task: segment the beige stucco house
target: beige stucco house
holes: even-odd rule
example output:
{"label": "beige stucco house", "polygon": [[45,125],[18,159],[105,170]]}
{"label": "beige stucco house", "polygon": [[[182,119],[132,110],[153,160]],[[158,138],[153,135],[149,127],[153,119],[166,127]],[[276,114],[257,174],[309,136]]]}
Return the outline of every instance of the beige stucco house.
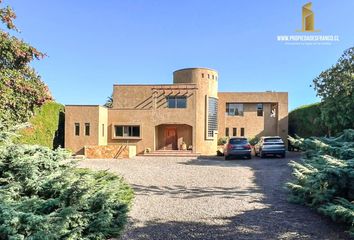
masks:
{"label": "beige stucco house", "polygon": [[128,85],[118,84],[113,86],[113,108],[107,108],[96,105],[65,105],[65,147],[77,154],[84,154],[90,157],[128,157],[149,152],[179,150],[196,154],[209,155],[216,155],[218,138],[226,136],[244,136],[249,138],[266,135],[280,135],[285,141],[288,133],[288,94],[283,92],[254,92],[250,93],[242,92],[224,93],[218,92],[218,83],[219,79],[217,71],[206,68],[189,68],[175,71],[173,75],[173,83],[161,85]]}

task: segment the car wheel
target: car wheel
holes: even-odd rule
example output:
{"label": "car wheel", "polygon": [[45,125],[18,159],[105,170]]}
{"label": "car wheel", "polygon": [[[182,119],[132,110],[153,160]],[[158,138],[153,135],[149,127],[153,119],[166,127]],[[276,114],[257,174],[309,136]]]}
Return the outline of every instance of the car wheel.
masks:
{"label": "car wheel", "polygon": [[229,160],[231,158],[229,156],[225,156],[225,160]]}
{"label": "car wheel", "polygon": [[265,158],[265,153],[264,155],[261,151],[259,154],[261,158]]}
{"label": "car wheel", "polygon": [[285,158],[286,156],[285,152],[284,154],[281,154],[281,158]]}
{"label": "car wheel", "polygon": [[251,154],[247,156],[247,159],[251,159],[251,157],[252,159]]}

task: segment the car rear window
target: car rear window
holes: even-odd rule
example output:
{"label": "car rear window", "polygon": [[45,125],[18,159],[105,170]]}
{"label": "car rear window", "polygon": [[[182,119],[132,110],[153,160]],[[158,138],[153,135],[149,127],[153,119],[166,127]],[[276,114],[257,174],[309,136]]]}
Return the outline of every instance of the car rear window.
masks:
{"label": "car rear window", "polygon": [[264,141],[266,143],[283,143],[282,139],[280,138],[265,138]]}
{"label": "car rear window", "polygon": [[247,139],[243,138],[231,138],[229,141],[230,144],[245,144],[249,143],[247,141]]}

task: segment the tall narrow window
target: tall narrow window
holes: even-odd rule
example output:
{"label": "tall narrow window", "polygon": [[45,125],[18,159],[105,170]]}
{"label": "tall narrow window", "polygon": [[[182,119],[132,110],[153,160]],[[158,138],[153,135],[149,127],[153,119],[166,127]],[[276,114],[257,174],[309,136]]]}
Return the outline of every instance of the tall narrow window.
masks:
{"label": "tall narrow window", "polygon": [[257,104],[257,116],[263,116],[263,104]]}
{"label": "tall narrow window", "polygon": [[75,136],[79,136],[80,134],[80,124],[79,123],[75,123]]}
{"label": "tall narrow window", "polygon": [[227,136],[228,138],[229,134],[229,128],[226,128],[225,131],[225,136]]}
{"label": "tall narrow window", "polygon": [[218,127],[217,115],[218,109],[218,99],[213,97],[208,97],[208,129],[207,136],[211,138],[214,137],[214,132],[217,131]]}
{"label": "tall narrow window", "polygon": [[85,123],[85,136],[90,136],[90,123]]}
{"label": "tall narrow window", "polygon": [[245,129],[243,128],[241,128],[241,136],[244,137],[245,135]]}
{"label": "tall narrow window", "polygon": [[208,80],[210,78],[210,74],[208,74]]}
{"label": "tall narrow window", "polygon": [[105,133],[104,134],[105,130],[104,132],[105,128],[103,123],[102,125],[102,137],[104,137],[104,135]]}
{"label": "tall narrow window", "polygon": [[202,73],[202,78],[204,78],[204,73]]}
{"label": "tall narrow window", "polygon": [[233,136],[237,136],[237,128],[233,128]]}

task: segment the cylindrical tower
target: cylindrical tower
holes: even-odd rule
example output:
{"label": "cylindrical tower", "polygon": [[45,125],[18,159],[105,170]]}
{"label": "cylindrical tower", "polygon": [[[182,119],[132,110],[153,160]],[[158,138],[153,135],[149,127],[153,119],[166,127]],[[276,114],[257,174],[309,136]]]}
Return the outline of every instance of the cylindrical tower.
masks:
{"label": "cylindrical tower", "polygon": [[217,116],[218,82],[218,72],[212,69],[206,68],[188,68],[184,69],[178,70],[173,73],[173,83],[177,84],[194,83],[198,89],[196,92],[195,110],[196,116],[196,122],[193,131],[195,152],[207,155],[215,155],[217,150],[217,141],[218,137],[217,130],[218,125],[217,122]]}

